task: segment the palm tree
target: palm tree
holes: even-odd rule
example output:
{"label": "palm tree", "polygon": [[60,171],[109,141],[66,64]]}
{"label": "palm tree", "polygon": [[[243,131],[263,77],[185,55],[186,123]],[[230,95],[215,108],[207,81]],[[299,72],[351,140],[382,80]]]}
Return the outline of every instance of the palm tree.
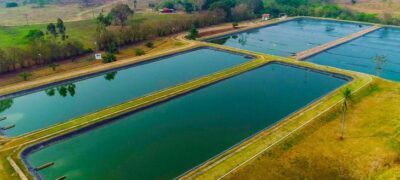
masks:
{"label": "palm tree", "polygon": [[342,120],[341,135],[340,139],[344,139],[344,133],[345,125],[346,115],[348,108],[348,104],[352,97],[352,90],[348,88],[346,88],[342,93],[343,98],[342,111]]}

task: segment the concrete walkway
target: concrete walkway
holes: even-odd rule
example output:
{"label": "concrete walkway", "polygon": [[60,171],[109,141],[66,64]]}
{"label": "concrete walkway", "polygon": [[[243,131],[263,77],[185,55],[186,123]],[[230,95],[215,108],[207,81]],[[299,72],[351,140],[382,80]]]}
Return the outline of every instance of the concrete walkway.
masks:
{"label": "concrete walkway", "polygon": [[352,40],[357,38],[374,31],[381,28],[381,27],[376,25],[374,26],[373,26],[364,30],[360,31],[350,35],[336,40],[322,45],[316,47],[302,52],[296,53],[296,55],[292,57],[299,60],[304,60],[304,59],[316,54],[320,53],[324,51],[332,48],[345,43]]}

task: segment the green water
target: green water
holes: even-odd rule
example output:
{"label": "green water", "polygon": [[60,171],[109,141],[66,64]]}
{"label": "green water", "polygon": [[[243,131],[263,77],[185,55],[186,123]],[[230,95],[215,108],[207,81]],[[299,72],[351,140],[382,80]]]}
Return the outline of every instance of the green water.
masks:
{"label": "green water", "polygon": [[226,52],[204,48],[169,57],[121,70],[106,73],[87,79],[65,83],[49,88],[45,88],[38,91],[15,97],[4,99],[0,99],[0,117],[7,117],[5,121],[0,121],[0,127],[7,127],[13,125],[16,127],[2,132],[7,136],[15,136],[50,126],[86,114],[142,96],[146,94],[179,84],[212,73],[250,61],[243,56]]}
{"label": "green water", "polygon": [[179,175],[234,145],[257,132],[273,124],[316,99],[343,85],[346,81],[324,74],[274,63],[240,75],[147,109],[121,118],[114,122],[57,143],[28,155],[28,161],[32,166],[36,167],[48,162],[55,162],[54,166],[39,172],[44,179],[53,179],[65,175],[69,179],[171,179]]}
{"label": "green water", "polygon": [[[363,36],[357,39],[323,52],[307,59],[307,60],[315,63],[334,67],[367,73],[391,80],[400,81],[400,29],[394,28],[383,28]],[[375,56],[381,56],[385,57],[385,61],[377,62]]]}
{"label": "green water", "polygon": [[295,54],[335,40],[365,29],[369,27],[368,25],[363,25],[359,24],[334,21],[317,20],[305,18],[302,18],[274,25],[243,32],[210,40],[210,42],[247,50],[270,54],[281,56],[290,56]]}

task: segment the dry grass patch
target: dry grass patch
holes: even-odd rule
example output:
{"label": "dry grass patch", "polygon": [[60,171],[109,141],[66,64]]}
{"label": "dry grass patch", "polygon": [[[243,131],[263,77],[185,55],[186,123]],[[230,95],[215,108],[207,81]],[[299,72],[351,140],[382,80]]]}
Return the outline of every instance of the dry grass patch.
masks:
{"label": "dry grass patch", "polygon": [[339,113],[329,115],[321,120],[315,122],[297,133],[230,175],[226,179],[319,179],[322,177],[329,179],[366,179],[370,178],[393,179],[400,178],[400,84],[381,80],[377,80],[376,84],[363,93],[362,97],[356,97],[353,101],[349,111],[348,115],[344,140],[339,140],[341,117]]}
{"label": "dry grass patch", "polygon": [[356,4],[353,5],[349,0],[338,0],[339,4],[343,7],[349,8],[349,9],[362,12],[380,14],[378,15],[383,15],[384,13],[388,13],[396,16],[400,15],[400,0],[358,0]]}

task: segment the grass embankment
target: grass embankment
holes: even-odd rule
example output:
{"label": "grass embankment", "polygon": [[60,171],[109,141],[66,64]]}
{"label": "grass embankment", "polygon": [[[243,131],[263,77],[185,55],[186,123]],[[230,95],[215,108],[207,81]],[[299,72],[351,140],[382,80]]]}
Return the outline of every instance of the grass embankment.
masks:
{"label": "grass embankment", "polygon": [[319,119],[300,131],[296,133],[250,162],[227,177],[227,179],[296,179],[300,178],[317,179],[324,177],[331,179],[395,179],[400,177],[400,84],[381,80],[376,80],[374,85],[368,90],[353,99],[347,118],[345,136],[345,140],[340,140],[341,113],[334,113],[322,119]]}

